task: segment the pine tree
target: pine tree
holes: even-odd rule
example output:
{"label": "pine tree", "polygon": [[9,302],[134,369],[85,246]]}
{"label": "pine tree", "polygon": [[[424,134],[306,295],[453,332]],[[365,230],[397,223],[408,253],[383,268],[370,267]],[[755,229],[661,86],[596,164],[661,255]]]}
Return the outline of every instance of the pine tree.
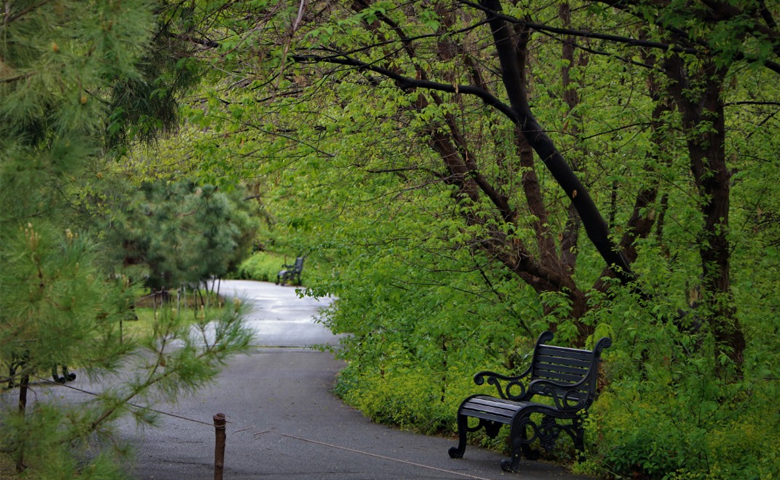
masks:
{"label": "pine tree", "polygon": [[[249,250],[249,243],[257,223],[246,213],[244,205],[232,200],[231,196],[212,185],[200,185],[191,181],[166,182],[168,181],[145,182],[135,191],[124,191],[121,196],[112,196],[106,201],[112,213],[108,219],[102,219],[102,228],[112,248],[111,254],[115,264],[126,266],[122,273],[145,278],[145,286],[150,289],[167,291],[185,285],[195,288],[210,278],[224,276],[232,265],[236,265]],[[139,266],[143,273],[139,275]]]}
{"label": "pine tree", "polygon": [[[84,165],[99,160],[105,146],[106,130],[117,116],[116,90],[121,86],[145,84],[139,65],[150,50],[156,27],[154,4],[141,0],[114,0],[37,2],[8,1],[0,15],[0,363],[13,367],[9,377],[1,379],[19,387],[2,395],[0,451],[10,453],[29,478],[121,478],[125,476],[115,457],[116,449],[95,452],[93,438],[111,434],[110,422],[126,412],[145,422],[154,420],[144,411],[134,411],[128,402],[171,397],[209,382],[227,356],[244,348],[250,335],[240,326],[241,305],[225,310],[218,319],[205,319],[193,328],[174,314],[161,316],[150,338],[122,339],[118,327],[128,308],[126,284],[106,277],[96,267],[96,242],[72,228],[66,193],[82,174]],[[46,376],[45,372],[63,365],[75,366],[95,380],[132,367],[135,375],[112,380],[113,387],[83,405],[61,405],[42,390],[28,401],[27,385]],[[217,337],[206,335],[209,321],[218,322]]]}

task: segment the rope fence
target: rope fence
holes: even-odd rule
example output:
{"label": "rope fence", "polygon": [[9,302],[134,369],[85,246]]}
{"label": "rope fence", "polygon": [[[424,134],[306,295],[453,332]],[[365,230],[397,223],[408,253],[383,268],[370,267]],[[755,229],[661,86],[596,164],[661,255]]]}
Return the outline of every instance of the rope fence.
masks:
{"label": "rope fence", "polygon": [[[215,429],[215,447],[214,480],[223,480],[226,424],[231,423],[225,419],[225,415],[220,413],[213,416],[213,423],[203,421],[145,406],[127,402],[128,406],[153,412],[157,414],[209,427]],[[298,436],[280,433],[278,434],[283,437],[375,458],[443,473],[474,480],[490,480],[485,478],[461,472],[432,466],[364,451]],[[99,397],[99,394],[80,388],[65,384],[60,384],[41,377],[37,378],[43,384],[54,385],[70,389],[90,396]],[[247,426],[231,432],[236,434],[253,429],[253,426]],[[271,432],[270,429],[252,434],[254,439]]]}

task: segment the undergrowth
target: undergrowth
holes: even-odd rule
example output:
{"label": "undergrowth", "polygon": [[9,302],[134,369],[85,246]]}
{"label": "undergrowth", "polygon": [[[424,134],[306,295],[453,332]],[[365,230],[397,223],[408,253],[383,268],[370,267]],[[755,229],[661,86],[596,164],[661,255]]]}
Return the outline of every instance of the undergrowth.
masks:
{"label": "undergrowth", "polygon": [[288,258],[284,255],[267,252],[257,252],[241,263],[238,268],[236,276],[240,279],[254,280],[259,281],[272,282],[276,280],[277,273],[280,271],[282,264],[294,262],[295,258]]}
{"label": "undergrowth", "polygon": [[[574,465],[574,454],[570,439],[562,435],[555,450],[545,456],[573,464],[574,472],[612,479],[673,480],[771,480],[780,478],[780,414],[775,404],[779,393],[776,383],[759,379],[724,382],[702,373],[711,370],[703,367],[701,358],[677,362],[671,376],[668,369],[648,366],[647,371],[634,375],[615,376],[625,358],[617,351],[604,359],[606,383],[589,413],[586,428],[586,461]],[[355,363],[349,364],[339,375],[335,393],[374,421],[421,433],[456,437],[456,408],[466,396],[476,393],[496,394],[492,386],[474,386],[471,375],[477,370],[466,367],[450,367],[445,375],[405,362],[398,366],[386,361],[382,368],[360,370]],[[508,453],[508,428],[503,428],[497,439],[489,439],[482,430],[469,434],[470,443]]]}

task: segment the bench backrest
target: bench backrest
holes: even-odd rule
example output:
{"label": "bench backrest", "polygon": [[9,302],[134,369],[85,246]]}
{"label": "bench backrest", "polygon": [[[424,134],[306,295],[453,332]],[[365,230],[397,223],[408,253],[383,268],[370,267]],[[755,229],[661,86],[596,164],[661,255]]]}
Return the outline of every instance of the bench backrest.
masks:
{"label": "bench backrest", "polygon": [[300,273],[301,272],[303,267],[304,257],[297,257],[293,267],[293,271],[296,272]]}
{"label": "bench backrest", "polygon": [[[581,403],[583,408],[587,408],[592,402],[596,391],[598,375],[598,365],[602,350],[611,346],[611,340],[605,337],[598,341],[593,350],[584,350],[548,345],[544,343],[553,339],[552,332],[545,332],[538,338],[530,369],[531,389],[535,395],[540,395],[552,397],[561,396],[561,390],[553,388],[546,381],[570,386],[578,384],[577,388],[567,394],[566,401],[572,404]],[[534,388],[533,380],[540,380],[538,388]]]}

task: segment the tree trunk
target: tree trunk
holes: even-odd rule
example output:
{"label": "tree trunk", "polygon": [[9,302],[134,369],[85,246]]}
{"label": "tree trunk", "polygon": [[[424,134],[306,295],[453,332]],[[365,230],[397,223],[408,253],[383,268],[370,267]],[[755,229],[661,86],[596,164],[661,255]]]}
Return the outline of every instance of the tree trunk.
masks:
{"label": "tree trunk", "polygon": [[[718,67],[712,62],[707,62],[696,72],[686,71],[686,65],[678,55],[668,59],[665,69],[670,78],[674,81],[669,88],[682,115],[684,128],[690,133],[687,142],[692,172],[701,200],[701,211],[703,219],[703,228],[699,242],[699,250],[702,266],[702,278],[701,289],[704,316],[716,341],[716,356],[726,355],[739,369],[743,361],[745,338],[736,316],[736,310],[730,283],[730,264],[731,246],[729,240],[730,173],[727,166],[725,147],[725,115],[721,92],[728,67]],[[694,95],[688,81],[690,77],[701,83],[697,87],[698,95]]]}

